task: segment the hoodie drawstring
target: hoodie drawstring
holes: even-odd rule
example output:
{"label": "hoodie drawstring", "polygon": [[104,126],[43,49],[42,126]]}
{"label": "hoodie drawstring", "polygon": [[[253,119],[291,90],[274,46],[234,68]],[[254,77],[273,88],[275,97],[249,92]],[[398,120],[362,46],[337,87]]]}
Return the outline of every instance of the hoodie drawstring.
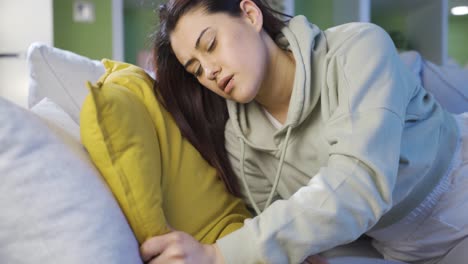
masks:
{"label": "hoodie drawstring", "polygon": [[[282,146],[280,158],[277,171],[275,177],[274,183],[271,191],[265,205],[263,212],[271,203],[274,195],[278,186],[281,174],[282,169],[287,148],[292,128],[293,127],[289,126],[286,135],[285,139]],[[240,162],[241,172],[241,179],[245,189],[247,193],[247,196],[255,211],[258,215],[262,212],[259,208],[253,197],[247,182],[244,169],[245,149],[245,143],[243,138],[239,137],[241,145],[241,158]]]}
{"label": "hoodie drawstring", "polygon": [[246,190],[248,198],[254,209],[257,214],[260,214],[261,212],[257,204],[253,198],[250,190],[247,183],[244,170],[245,148],[245,143],[242,137],[239,137],[239,138],[241,145],[241,157],[240,161],[241,173],[241,179]]}

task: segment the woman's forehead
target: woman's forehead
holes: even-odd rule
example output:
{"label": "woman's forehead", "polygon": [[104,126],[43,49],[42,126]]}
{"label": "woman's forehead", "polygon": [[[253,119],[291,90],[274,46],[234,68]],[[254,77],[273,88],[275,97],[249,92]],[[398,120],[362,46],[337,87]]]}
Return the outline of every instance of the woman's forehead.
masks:
{"label": "woman's forehead", "polygon": [[190,12],[182,16],[177,23],[176,26],[170,35],[170,41],[173,49],[176,53],[176,55],[182,50],[189,50],[195,48],[195,44],[198,37],[200,33],[210,24],[208,20],[202,16]]}
{"label": "woman's forehead", "polygon": [[196,9],[188,12],[181,16],[178,21],[174,30],[174,32],[179,31],[186,33],[210,26],[212,27],[216,26],[225,21],[226,17],[231,17],[223,13],[209,13],[201,8]]}
{"label": "woman's forehead", "polygon": [[170,35],[170,39],[173,50],[177,53],[177,51],[190,50],[196,49],[195,48],[197,41],[203,32],[205,36],[210,36],[214,32],[227,26],[231,21],[227,21],[234,18],[223,13],[214,13],[210,14],[202,10],[195,10],[182,15]]}

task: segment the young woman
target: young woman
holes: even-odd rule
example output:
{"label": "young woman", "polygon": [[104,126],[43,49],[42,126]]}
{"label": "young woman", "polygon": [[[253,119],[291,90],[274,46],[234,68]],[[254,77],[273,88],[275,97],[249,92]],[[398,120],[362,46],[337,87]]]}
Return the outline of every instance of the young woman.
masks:
{"label": "young woman", "polygon": [[[301,16],[292,18],[286,26],[262,0],[170,0],[160,11],[161,26],[156,38],[155,49],[158,82],[155,86],[156,91],[186,136],[210,163],[217,168],[228,189],[235,194],[240,194],[257,213],[256,217],[245,222],[244,227],[221,239],[214,245],[202,245],[187,235],[176,231],[166,235],[149,239],[141,248],[144,259],[156,264],[178,259],[182,263],[300,263],[308,256],[354,240],[363,234],[372,237],[376,248],[388,259],[421,263],[436,263],[468,236],[468,136],[468,115],[455,116],[445,111],[416,81],[414,77],[401,62],[392,41],[383,30],[371,24],[353,23],[322,31]],[[455,262],[464,258],[458,255]]]}

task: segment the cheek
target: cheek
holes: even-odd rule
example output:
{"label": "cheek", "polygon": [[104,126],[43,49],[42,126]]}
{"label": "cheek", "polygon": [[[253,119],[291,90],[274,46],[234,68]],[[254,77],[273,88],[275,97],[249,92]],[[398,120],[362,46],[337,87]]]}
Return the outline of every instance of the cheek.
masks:
{"label": "cheek", "polygon": [[242,66],[249,77],[249,79],[256,83],[253,85],[260,85],[264,77],[266,66],[266,58],[263,53],[262,50],[258,50],[258,52],[254,52],[246,53],[244,55],[246,59],[245,62]]}
{"label": "cheek", "polygon": [[204,79],[198,79],[198,82],[207,89],[211,90],[211,91],[216,93],[220,95],[221,95],[216,83],[216,82],[209,80],[202,78]]}
{"label": "cheek", "polygon": [[260,63],[263,58],[263,51],[262,44],[261,40],[256,33],[248,31],[242,30],[233,30],[233,34],[227,39],[223,42],[221,54],[224,54],[226,59],[225,63],[229,63],[238,70],[253,70],[257,68],[258,63]]}
{"label": "cheek", "polygon": [[251,48],[241,49],[233,47],[229,52],[229,56],[225,57],[226,61],[225,65],[229,65],[232,69],[231,70],[238,72],[242,72],[250,74],[258,74],[265,66],[264,60],[264,56],[256,50]]}

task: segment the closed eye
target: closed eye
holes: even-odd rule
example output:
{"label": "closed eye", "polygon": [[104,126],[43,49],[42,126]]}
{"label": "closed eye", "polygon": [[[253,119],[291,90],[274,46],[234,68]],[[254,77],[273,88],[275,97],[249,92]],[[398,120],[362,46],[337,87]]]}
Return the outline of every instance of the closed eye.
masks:
{"label": "closed eye", "polygon": [[208,47],[207,51],[209,52],[213,51],[216,46],[217,43],[216,38],[213,38]]}
{"label": "closed eye", "polygon": [[194,73],[192,74],[197,77],[201,76],[202,72],[202,68],[201,65],[198,65]]}

